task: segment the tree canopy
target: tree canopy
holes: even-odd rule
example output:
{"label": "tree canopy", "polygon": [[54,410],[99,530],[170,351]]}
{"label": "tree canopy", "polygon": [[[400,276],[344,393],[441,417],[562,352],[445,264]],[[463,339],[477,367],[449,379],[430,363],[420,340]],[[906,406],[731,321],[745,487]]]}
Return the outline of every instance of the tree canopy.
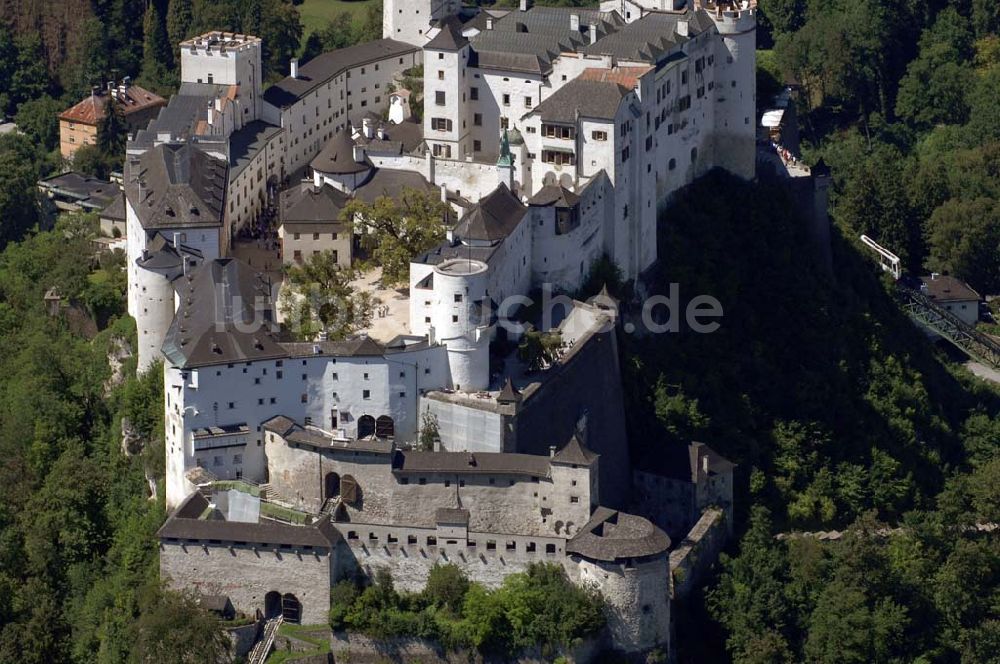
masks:
{"label": "tree canopy", "polygon": [[381,195],[370,204],[355,197],[341,212],[341,221],[360,237],[360,246],[368,252],[372,262],[382,267],[382,279],[384,286],[406,285],[409,275],[409,263],[415,257],[444,241],[446,222],[451,212],[449,205],[431,193],[405,188],[397,199]]}

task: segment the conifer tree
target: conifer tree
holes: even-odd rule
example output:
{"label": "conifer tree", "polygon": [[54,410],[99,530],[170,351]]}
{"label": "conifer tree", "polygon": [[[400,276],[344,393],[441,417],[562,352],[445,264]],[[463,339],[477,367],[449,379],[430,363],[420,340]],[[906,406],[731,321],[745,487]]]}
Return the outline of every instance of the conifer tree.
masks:
{"label": "conifer tree", "polygon": [[189,31],[193,20],[192,5],[191,0],[170,0],[167,11],[166,24],[167,34],[171,51],[174,56],[175,67],[179,65],[178,52],[178,44],[189,36]]}
{"label": "conifer tree", "polygon": [[143,22],[143,28],[144,40],[143,44],[142,77],[144,81],[154,88],[161,88],[167,83],[168,73],[168,65],[171,56],[164,23],[155,3],[151,2],[147,8]]}

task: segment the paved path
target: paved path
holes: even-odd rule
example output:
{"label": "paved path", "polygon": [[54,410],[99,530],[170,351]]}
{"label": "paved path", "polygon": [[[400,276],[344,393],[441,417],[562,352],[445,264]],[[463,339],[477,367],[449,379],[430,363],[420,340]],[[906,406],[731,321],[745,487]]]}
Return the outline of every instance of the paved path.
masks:
{"label": "paved path", "polygon": [[982,379],[991,381],[1000,385],[1000,371],[986,366],[978,362],[973,361],[969,361],[964,364],[971,372]]}

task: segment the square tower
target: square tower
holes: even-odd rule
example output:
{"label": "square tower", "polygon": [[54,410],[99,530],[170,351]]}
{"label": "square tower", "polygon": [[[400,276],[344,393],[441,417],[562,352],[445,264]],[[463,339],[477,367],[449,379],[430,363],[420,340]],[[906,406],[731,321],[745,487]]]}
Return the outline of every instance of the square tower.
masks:
{"label": "square tower", "polygon": [[392,39],[419,46],[423,46],[427,42],[431,24],[458,13],[462,3],[458,0],[383,0],[383,38]]}
{"label": "square tower", "polygon": [[239,86],[239,94],[245,107],[251,110],[252,118],[245,118],[246,122],[261,117],[262,105],[262,40],[255,36],[215,31],[203,34],[180,43],[181,59],[181,82],[235,86]]}

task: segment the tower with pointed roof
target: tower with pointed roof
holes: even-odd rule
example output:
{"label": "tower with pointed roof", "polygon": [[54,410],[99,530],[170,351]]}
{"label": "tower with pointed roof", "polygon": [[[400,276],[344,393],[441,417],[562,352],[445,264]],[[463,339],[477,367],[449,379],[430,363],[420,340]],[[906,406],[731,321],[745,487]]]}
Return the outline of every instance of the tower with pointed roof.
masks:
{"label": "tower with pointed roof", "polygon": [[507,129],[504,129],[500,141],[499,156],[496,165],[499,183],[504,185],[513,192],[515,187],[514,170],[514,159],[510,149],[510,143]]}

